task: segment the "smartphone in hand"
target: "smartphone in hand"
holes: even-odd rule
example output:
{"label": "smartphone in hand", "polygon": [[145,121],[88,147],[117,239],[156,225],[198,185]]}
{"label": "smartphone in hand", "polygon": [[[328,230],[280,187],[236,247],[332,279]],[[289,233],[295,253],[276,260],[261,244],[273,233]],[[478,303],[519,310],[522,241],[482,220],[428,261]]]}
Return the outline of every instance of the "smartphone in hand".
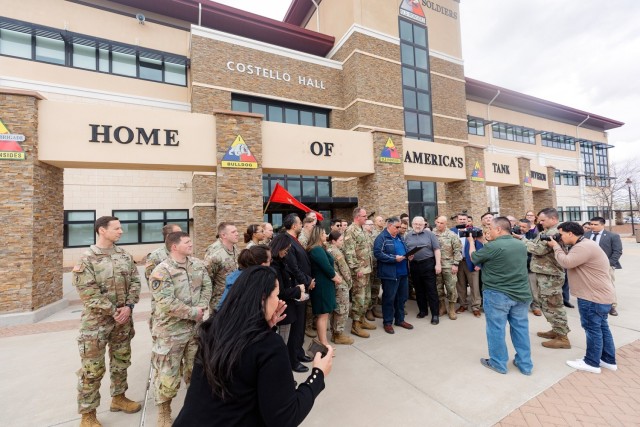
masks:
{"label": "smartphone in hand", "polygon": [[307,352],[311,357],[315,357],[315,354],[319,352],[322,354],[322,357],[325,357],[328,351],[328,348],[317,340],[318,339],[313,339],[310,344],[307,350]]}

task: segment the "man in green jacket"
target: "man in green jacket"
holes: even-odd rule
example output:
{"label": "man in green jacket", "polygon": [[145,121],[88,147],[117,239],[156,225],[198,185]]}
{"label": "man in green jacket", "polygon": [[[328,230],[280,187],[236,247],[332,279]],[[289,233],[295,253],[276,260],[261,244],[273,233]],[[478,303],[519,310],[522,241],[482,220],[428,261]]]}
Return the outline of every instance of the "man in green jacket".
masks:
{"label": "man in green jacket", "polygon": [[[532,297],[528,281],[527,260],[527,250],[524,244],[511,236],[511,222],[505,217],[497,217],[492,220],[489,227],[490,241],[482,248],[476,252],[473,244],[469,245],[469,253],[474,264],[482,264],[484,309],[486,318],[486,330],[489,354],[489,359],[481,358],[480,361],[483,366],[502,374],[507,374],[508,351],[505,340],[505,325],[509,322],[512,343],[516,352],[513,364],[525,375],[530,375],[533,367],[531,359],[528,318],[528,310]],[[471,244],[473,238],[469,237]]]}

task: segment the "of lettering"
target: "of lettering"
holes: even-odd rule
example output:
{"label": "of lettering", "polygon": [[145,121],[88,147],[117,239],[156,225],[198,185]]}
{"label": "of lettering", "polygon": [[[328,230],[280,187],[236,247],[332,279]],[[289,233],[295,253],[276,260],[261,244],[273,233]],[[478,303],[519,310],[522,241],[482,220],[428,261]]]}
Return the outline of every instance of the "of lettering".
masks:
{"label": "of lettering", "polygon": [[310,146],[310,150],[313,155],[318,156],[324,155],[326,157],[332,156],[332,151],[335,144],[330,142],[326,142],[322,143],[318,141],[313,141]]}
{"label": "of lettering", "polygon": [[447,155],[408,151],[405,154],[404,163],[414,163],[435,166],[439,166],[460,168],[464,168],[464,161],[462,157],[452,157]]}
{"label": "of lettering", "polygon": [[492,162],[493,170],[495,173],[506,174],[510,174],[509,167],[509,165],[493,163]]}
{"label": "of lettering", "polygon": [[[161,129],[152,129],[148,131],[143,128],[135,127],[135,131],[126,126],[121,126],[115,127],[112,134],[112,125],[108,125],[90,124],[91,132],[91,138],[88,142],[99,143],[112,143],[112,137],[117,142],[125,145],[131,143],[137,135],[136,145],[161,145],[160,141],[160,133]],[[163,129],[164,133],[164,143],[162,145],[175,147],[179,146],[180,141],[177,139],[180,131],[171,129]]]}
{"label": "of lettering", "polygon": [[541,181],[546,181],[546,174],[538,173],[540,172],[531,171],[531,175],[532,179],[535,179]]}

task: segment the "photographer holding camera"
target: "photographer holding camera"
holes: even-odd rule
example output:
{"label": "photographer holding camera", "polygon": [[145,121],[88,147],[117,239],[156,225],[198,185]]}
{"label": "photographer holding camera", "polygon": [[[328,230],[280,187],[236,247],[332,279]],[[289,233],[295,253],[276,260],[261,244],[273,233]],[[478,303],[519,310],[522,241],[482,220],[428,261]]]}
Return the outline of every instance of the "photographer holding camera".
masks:
{"label": "photographer holding camera", "polygon": [[548,241],[547,245],[552,248],[556,259],[562,267],[566,268],[571,284],[571,293],[578,298],[578,308],[582,325],[586,334],[586,354],[583,359],[572,360],[565,362],[570,366],[576,369],[600,374],[602,367],[612,370],[617,370],[614,341],[609,327],[607,318],[615,298],[615,292],[609,272],[609,261],[606,255],[595,241],[585,238],[582,226],[575,222],[566,222],[559,225],[559,229],[562,242],[567,245],[571,245],[570,250],[565,250],[554,240]]}
{"label": "photographer holding camera", "polygon": [[556,349],[570,349],[571,345],[567,335],[570,331],[568,326],[566,313],[563,302],[562,289],[565,273],[563,268],[556,259],[552,250],[546,243],[552,239],[559,240],[558,226],[559,218],[557,210],[553,208],[545,208],[539,212],[539,223],[543,229],[544,233],[540,233],[532,240],[525,240],[524,236],[518,237],[525,242],[528,252],[532,254],[530,266],[531,271],[536,273],[536,279],[539,291],[539,299],[543,313],[548,322],[553,326],[549,332],[537,332],[538,336],[550,340],[542,343],[544,347]]}
{"label": "photographer holding camera", "polygon": [[477,238],[482,236],[482,230],[472,226],[468,227],[469,216],[464,212],[457,215],[457,225],[450,230],[457,234],[461,240],[463,259],[460,261],[457,276],[457,288],[458,300],[460,305],[456,312],[457,314],[467,311],[468,298],[467,295],[467,285],[470,289],[471,302],[470,306],[474,316],[479,318],[481,315],[480,309],[481,305],[480,282],[479,274],[480,266],[476,266],[471,260],[469,253],[470,244],[467,240],[468,237],[472,237],[473,245],[475,250],[479,250],[483,247],[483,243]]}

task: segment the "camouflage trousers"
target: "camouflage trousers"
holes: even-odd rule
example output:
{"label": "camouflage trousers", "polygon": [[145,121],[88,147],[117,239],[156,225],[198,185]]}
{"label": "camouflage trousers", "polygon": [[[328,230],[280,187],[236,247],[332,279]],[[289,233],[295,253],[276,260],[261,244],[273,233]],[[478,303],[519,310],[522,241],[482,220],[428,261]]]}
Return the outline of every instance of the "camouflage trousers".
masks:
{"label": "camouflage trousers", "polygon": [[343,279],[343,282],[335,288],[336,296],[336,307],[331,314],[331,328],[334,334],[342,334],[344,331],[347,318],[349,313],[350,303],[350,294],[349,296],[350,288]]}
{"label": "camouflage trousers", "polygon": [[153,382],[155,401],[156,405],[169,401],[177,395],[180,385],[181,378],[183,378],[186,385],[188,386],[190,382],[195,356],[198,348],[196,337],[193,335],[184,338],[166,337],[156,337],[154,341],[151,362],[155,371]]}
{"label": "camouflage trousers", "polygon": [[117,324],[111,316],[102,316],[98,318],[83,318],[79,336],[77,340],[81,362],[81,368],[77,371],[78,381],[77,388],[78,414],[86,413],[96,409],[100,403],[100,387],[101,381],[106,371],[105,362],[106,347],[109,346],[109,356],[110,378],[111,382],[110,391],[112,397],[123,393],[128,389],[127,378],[127,369],[131,364],[131,340],[135,334],[132,319],[122,325]]}
{"label": "camouflage trousers", "polygon": [[458,297],[456,288],[457,284],[457,275],[452,273],[451,267],[447,268],[443,268],[440,274],[436,274],[436,283],[437,287],[438,299],[441,301],[447,298],[449,302],[454,303],[456,302]]}
{"label": "camouflage trousers", "polygon": [[224,292],[225,286],[224,282],[222,285],[213,282],[212,297],[209,306],[209,313],[213,313],[217,312],[216,308],[217,308]]}
{"label": "camouflage trousers", "polygon": [[374,276],[374,274],[370,274],[370,291],[368,295],[368,299],[364,302],[367,309],[367,311],[372,309],[374,305],[381,305],[380,296],[381,282],[379,278]]}
{"label": "camouflage trousers", "polygon": [[564,274],[557,276],[536,273],[537,284],[539,291],[539,300],[542,311],[546,319],[551,325],[554,332],[561,335],[567,335],[570,331],[567,321],[567,317],[563,302],[562,289],[564,282]]}
{"label": "camouflage trousers", "polygon": [[370,296],[371,289],[369,283],[370,274],[364,274],[359,279],[355,273],[352,277],[352,287],[350,292],[351,304],[350,317],[355,321],[361,321],[366,312],[366,304],[367,293]]}

